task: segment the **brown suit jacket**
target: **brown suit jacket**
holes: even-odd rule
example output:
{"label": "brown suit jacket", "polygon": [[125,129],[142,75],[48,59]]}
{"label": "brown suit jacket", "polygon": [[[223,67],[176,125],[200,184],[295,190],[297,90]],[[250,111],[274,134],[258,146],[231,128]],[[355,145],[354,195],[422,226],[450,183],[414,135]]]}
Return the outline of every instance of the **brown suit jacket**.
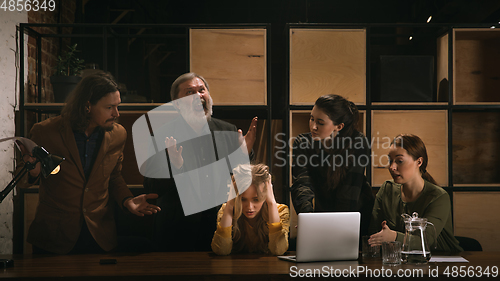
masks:
{"label": "brown suit jacket", "polygon": [[63,254],[70,252],[74,246],[81,231],[82,224],[86,223],[90,232],[99,246],[108,251],[116,247],[117,243],[113,206],[110,197],[116,200],[120,207],[125,198],[132,195],[121,175],[123,154],[126,138],[126,131],[120,124],[115,124],[113,130],[105,134],[88,181],[85,177],[74,135],[69,123],[57,116],[34,125],[30,132],[31,138],[38,145],[44,147],[48,152],[66,158],[61,164],[61,169],[58,174],[49,176],[45,179],[41,176],[39,192],[39,203],[35,218],[29,229],[27,241],[42,249],[56,253]]}

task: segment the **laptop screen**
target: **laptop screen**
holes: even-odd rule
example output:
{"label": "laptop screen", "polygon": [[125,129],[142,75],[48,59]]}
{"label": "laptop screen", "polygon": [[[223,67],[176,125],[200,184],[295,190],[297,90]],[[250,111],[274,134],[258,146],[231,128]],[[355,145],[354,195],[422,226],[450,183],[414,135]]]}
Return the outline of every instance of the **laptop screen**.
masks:
{"label": "laptop screen", "polygon": [[297,241],[297,248],[296,253],[298,262],[317,261],[350,260],[357,260],[359,253],[359,244],[360,220],[361,216],[359,212],[327,212],[325,213],[300,213],[298,216]]}

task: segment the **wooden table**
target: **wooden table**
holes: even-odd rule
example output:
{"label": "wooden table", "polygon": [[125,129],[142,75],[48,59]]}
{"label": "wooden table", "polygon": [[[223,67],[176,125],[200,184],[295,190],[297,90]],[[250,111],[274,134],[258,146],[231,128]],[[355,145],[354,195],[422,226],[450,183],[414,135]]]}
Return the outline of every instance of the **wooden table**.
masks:
{"label": "wooden table", "polygon": [[[426,265],[403,265],[392,267],[382,265],[381,259],[360,259],[356,261],[324,262],[318,263],[296,263],[278,260],[275,256],[247,255],[217,256],[212,253],[204,252],[188,252],[184,253],[152,253],[130,254],[41,256],[30,255],[10,256],[4,255],[0,258],[14,258],[14,267],[4,269],[0,269],[0,279],[14,279],[18,280],[32,278],[39,280],[149,280],[284,280],[297,279],[294,277],[326,277],[338,279],[339,275],[350,278],[361,277],[367,279],[381,278],[387,276],[390,271],[393,277],[399,272],[415,279],[424,280],[437,280],[441,279],[454,280],[454,274],[459,278],[461,265],[465,271],[466,281],[472,275],[477,276],[480,270],[484,278],[490,280],[498,280],[500,263],[500,252],[464,252],[460,255],[467,259],[470,263],[430,263]],[[117,264],[102,265],[98,262],[102,259],[117,259]],[[487,266],[489,269],[490,277],[484,276]],[[435,273],[439,273],[439,278],[431,276]],[[448,269],[450,278],[445,277]]]}

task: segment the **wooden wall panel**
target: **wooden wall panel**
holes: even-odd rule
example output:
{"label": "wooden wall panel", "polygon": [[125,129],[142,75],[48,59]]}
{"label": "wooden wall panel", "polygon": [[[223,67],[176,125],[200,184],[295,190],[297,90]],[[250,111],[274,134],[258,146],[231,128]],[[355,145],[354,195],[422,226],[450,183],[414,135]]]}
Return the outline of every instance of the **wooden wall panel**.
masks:
{"label": "wooden wall panel", "polygon": [[290,136],[293,138],[297,137],[300,134],[310,132],[309,125],[310,113],[312,112],[309,110],[294,110],[290,112]]}
{"label": "wooden wall panel", "polygon": [[312,105],[319,96],[327,94],[338,94],[358,104],[365,104],[366,96],[366,31],[362,29],[290,29],[290,103],[296,105],[307,104]]}
{"label": "wooden wall panel", "polygon": [[457,236],[462,236],[474,238],[480,242],[484,251],[500,251],[500,245],[498,241],[500,230],[500,226],[498,216],[500,213],[500,192],[454,192],[453,198],[454,222],[454,234]]}
{"label": "wooden wall panel", "polygon": [[452,128],[453,136],[453,177],[454,185],[467,184],[500,184],[500,175],[499,171],[500,163],[500,112],[459,112],[453,114],[453,124]]}
{"label": "wooden wall panel", "polygon": [[190,29],[190,71],[195,72],[203,76],[209,84],[211,94],[215,105],[263,105],[267,104],[266,41],[266,29]]}
{"label": "wooden wall panel", "polygon": [[500,69],[498,66],[500,63],[500,30],[476,29],[455,29],[454,62],[454,95],[456,104],[484,102],[500,102],[500,97],[499,93],[500,85]]}
{"label": "wooden wall panel", "polygon": [[435,110],[417,111],[408,111],[372,111],[372,186],[379,186],[387,180],[392,179],[387,169],[388,161],[387,156],[390,144],[394,137],[401,133],[418,135],[426,145],[429,161],[427,169],[440,186],[448,186],[448,157],[447,148],[448,144],[447,123],[447,112]]}

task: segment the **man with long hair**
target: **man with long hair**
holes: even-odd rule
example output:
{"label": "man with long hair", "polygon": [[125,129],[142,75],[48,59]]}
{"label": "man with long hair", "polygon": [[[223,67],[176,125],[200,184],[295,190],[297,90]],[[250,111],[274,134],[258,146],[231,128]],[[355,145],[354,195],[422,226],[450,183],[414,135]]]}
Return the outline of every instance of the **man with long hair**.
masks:
{"label": "man with long hair", "polygon": [[[114,199],[120,207],[138,216],[150,215],[159,211],[159,207],[148,203],[147,199],[155,199],[157,194],[142,194],[134,198],[121,175],[123,152],[127,135],[125,129],[115,122],[119,115],[118,106],[121,101],[117,84],[109,74],[101,72],[83,78],[69,97],[60,116],[50,118],[34,125],[30,133],[30,138],[51,153],[66,158],[61,164],[61,169],[59,173],[46,178],[40,177],[40,163],[29,173],[28,180],[31,184],[39,180],[39,203],[35,218],[29,230],[27,241],[33,244],[33,253],[54,253],[58,254],[77,253],[99,253],[117,248],[117,236],[114,218],[114,207],[110,199]],[[31,153],[23,149],[24,160],[33,162],[34,158],[27,156]]]}

